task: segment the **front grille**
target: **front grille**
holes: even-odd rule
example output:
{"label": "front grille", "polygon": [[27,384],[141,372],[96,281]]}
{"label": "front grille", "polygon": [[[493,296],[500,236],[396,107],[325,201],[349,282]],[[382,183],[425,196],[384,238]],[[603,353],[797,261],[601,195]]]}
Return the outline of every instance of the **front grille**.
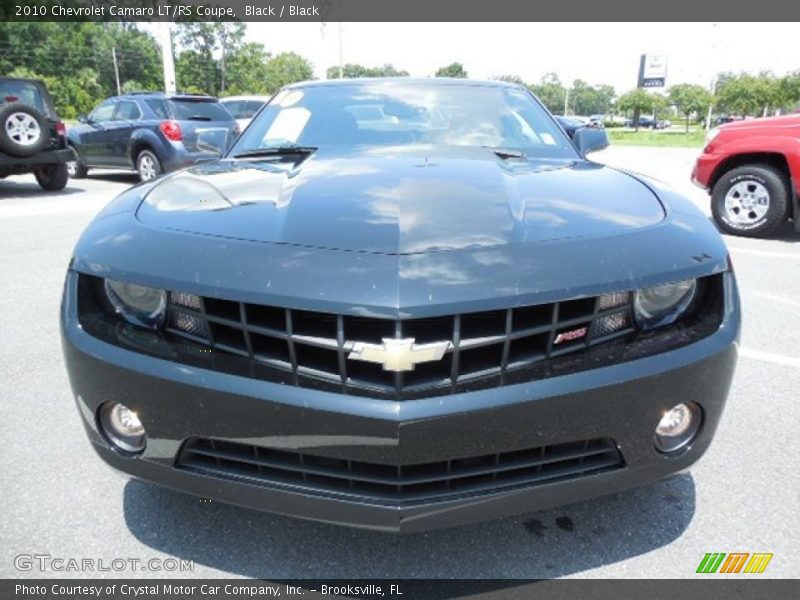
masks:
{"label": "front grille", "polygon": [[[417,399],[494,388],[605,367],[675,350],[714,334],[722,322],[724,300],[723,275],[701,278],[696,303],[678,323],[648,331],[639,330],[632,324],[630,292],[622,292],[553,303],[418,319],[377,318],[317,312],[218,299],[171,291],[166,326],[160,331],[147,331],[129,324],[118,316],[105,297],[102,278],[82,274],[79,281],[78,308],[80,323],[87,332],[107,342],[162,359],[234,375],[322,391],[391,400]],[[383,338],[414,338],[418,344],[446,341],[449,347],[439,361],[417,364],[414,371],[397,373],[382,370],[381,365],[348,358],[355,342],[379,344]]]}
{"label": "front grille", "polygon": [[592,475],[624,467],[624,460],[614,441],[608,438],[585,440],[471,457],[416,464],[394,465],[340,459],[281,449],[262,447],[205,438],[192,438],[185,443],[178,457],[177,467],[215,477],[240,479],[256,485],[290,487],[305,493],[328,494],[344,494],[374,503],[401,505],[445,500],[457,496],[477,494],[537,485]]}
{"label": "front grille", "polygon": [[[625,293],[579,299],[555,303],[418,319],[393,320],[299,310],[172,293],[167,324],[167,333],[210,347],[215,352],[241,357],[286,373],[286,383],[307,387],[309,377],[334,386],[337,391],[356,394],[369,391],[398,398],[414,397],[425,390],[447,393],[476,380],[506,375],[563,355],[577,353],[591,346],[617,338],[633,331],[630,309],[630,294]],[[416,365],[413,371],[390,372],[381,365],[348,358],[356,343],[381,344],[383,338],[414,339],[416,344],[450,342],[441,359]]]}

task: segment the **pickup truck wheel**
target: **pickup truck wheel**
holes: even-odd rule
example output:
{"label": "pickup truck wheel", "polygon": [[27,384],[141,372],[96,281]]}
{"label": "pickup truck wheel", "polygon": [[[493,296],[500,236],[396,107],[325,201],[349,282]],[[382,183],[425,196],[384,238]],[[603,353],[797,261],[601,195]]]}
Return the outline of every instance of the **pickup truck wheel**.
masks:
{"label": "pickup truck wheel", "polygon": [[711,199],[712,214],[717,223],[725,232],[735,235],[754,237],[763,237],[772,234],[787,221],[789,213],[789,186],[784,176],[778,169],[764,164],[742,166],[731,170],[721,177],[713,188]]}
{"label": "pickup truck wheel", "polygon": [[163,172],[163,170],[160,162],[156,155],[151,150],[143,150],[138,154],[136,164],[140,179],[142,182],[149,181],[155,178]]}
{"label": "pickup truck wheel", "polygon": [[12,156],[25,157],[31,156],[41,151],[48,144],[50,137],[49,129],[50,125],[40,111],[21,103],[15,102],[0,108],[0,150]]}
{"label": "pickup truck wheel", "polygon": [[75,179],[85,178],[87,176],[88,170],[85,164],[80,158],[77,152],[74,148],[71,148],[74,155],[74,159],[66,163],[69,177]]}
{"label": "pickup truck wheel", "polygon": [[47,191],[55,191],[62,190],[67,184],[69,177],[66,163],[60,163],[60,164],[44,166],[35,171],[35,176],[37,181],[42,188]]}

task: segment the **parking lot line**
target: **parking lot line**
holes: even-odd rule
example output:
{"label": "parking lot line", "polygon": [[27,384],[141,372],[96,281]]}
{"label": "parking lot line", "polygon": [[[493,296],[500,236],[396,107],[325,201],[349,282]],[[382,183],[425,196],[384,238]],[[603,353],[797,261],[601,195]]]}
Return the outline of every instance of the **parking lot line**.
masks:
{"label": "parking lot line", "polygon": [[762,292],[753,292],[756,296],[770,300],[790,306],[800,308],[800,301],[773,294]]}
{"label": "parking lot line", "polygon": [[739,356],[752,359],[788,367],[800,368],[800,358],[762,351],[744,347],[740,347],[739,352]]}
{"label": "parking lot line", "polygon": [[800,253],[785,252],[765,250],[753,249],[734,246],[727,244],[729,250],[736,253],[749,254],[757,256],[800,259]]}

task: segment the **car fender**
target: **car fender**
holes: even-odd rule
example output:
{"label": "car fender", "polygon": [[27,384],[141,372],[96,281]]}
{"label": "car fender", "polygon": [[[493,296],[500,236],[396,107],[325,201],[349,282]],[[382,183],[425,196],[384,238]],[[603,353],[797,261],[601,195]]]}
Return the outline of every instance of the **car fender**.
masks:
{"label": "car fender", "polygon": [[69,127],[66,133],[66,137],[67,145],[73,149],[79,157],[83,159],[83,154],[82,152],[83,148],[80,136],[81,128],[77,127]]}
{"label": "car fender", "polygon": [[712,175],[716,177],[718,171],[728,159],[738,155],[763,153],[768,154],[781,154],[785,159],[789,168],[790,176],[795,189],[800,188],[800,136],[774,135],[765,134],[756,136],[745,136],[724,141],[723,143],[715,142],[710,143],[710,155],[718,152],[719,162]]}
{"label": "car fender", "polygon": [[141,128],[133,131],[128,141],[126,153],[129,158],[131,165],[135,167],[136,161],[136,156],[142,148],[146,147],[153,151],[162,162],[164,161],[163,141],[155,132],[149,129]]}
{"label": "car fender", "polygon": [[766,132],[762,135],[748,135],[727,140],[721,143],[715,140],[707,148],[708,154],[717,154],[718,161],[711,176],[710,181],[715,181],[729,159],[745,154],[778,154],[784,157],[788,167],[789,175],[790,194],[792,201],[792,213],[795,231],[800,232],[800,219],[794,217],[800,214],[800,198],[797,193],[800,189],[800,137],[789,135],[771,135]]}

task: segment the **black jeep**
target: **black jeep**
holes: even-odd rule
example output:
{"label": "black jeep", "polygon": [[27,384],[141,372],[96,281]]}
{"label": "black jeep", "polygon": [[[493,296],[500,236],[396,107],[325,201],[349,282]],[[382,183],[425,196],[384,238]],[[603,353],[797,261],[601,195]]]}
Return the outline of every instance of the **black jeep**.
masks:
{"label": "black jeep", "polygon": [[42,189],[50,191],[62,190],[68,182],[67,161],[73,160],[73,152],[67,147],[64,124],[58,119],[46,85],[42,81],[18,78],[0,77],[0,178],[33,172]]}

